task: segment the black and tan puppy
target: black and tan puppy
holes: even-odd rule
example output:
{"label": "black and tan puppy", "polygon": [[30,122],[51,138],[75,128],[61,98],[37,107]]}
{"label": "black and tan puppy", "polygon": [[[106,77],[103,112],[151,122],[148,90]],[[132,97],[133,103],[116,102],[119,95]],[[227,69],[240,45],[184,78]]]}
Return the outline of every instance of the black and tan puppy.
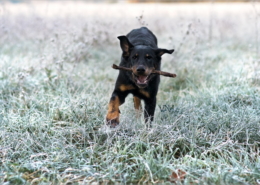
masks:
{"label": "black and tan puppy", "polygon": [[122,54],[120,66],[131,68],[133,72],[125,71],[120,71],[118,76],[112,96],[110,100],[107,114],[106,118],[107,124],[111,127],[116,127],[119,123],[119,115],[120,113],[119,106],[123,104],[127,95],[130,93],[133,94],[134,102],[134,106],[136,110],[141,110],[141,100],[144,100],[145,105],[144,114],[145,122],[147,123],[153,121],[156,104],[156,96],[158,91],[158,87],[160,82],[160,76],[157,74],[153,74],[151,73],[153,69],[160,70],[161,62],[161,57],[165,52],[170,54],[175,50],[170,50],[158,48],[157,43],[157,39],[153,33],[145,27],[140,28],[132,30],[127,36],[119,36],[120,44],[122,50]]}

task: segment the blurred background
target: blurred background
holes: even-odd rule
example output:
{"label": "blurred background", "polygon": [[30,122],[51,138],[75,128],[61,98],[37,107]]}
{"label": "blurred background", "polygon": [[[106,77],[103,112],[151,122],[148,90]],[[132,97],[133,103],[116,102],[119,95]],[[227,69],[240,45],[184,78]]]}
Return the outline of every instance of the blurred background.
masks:
{"label": "blurred background", "polygon": [[[118,3],[122,2],[131,3],[170,3],[187,2],[220,2],[249,2],[258,1],[256,0],[82,0],[80,1],[93,2],[97,2],[95,3],[101,2]],[[15,3],[29,1],[27,0],[9,0],[11,2]],[[51,1],[58,1],[56,0],[48,0]]]}

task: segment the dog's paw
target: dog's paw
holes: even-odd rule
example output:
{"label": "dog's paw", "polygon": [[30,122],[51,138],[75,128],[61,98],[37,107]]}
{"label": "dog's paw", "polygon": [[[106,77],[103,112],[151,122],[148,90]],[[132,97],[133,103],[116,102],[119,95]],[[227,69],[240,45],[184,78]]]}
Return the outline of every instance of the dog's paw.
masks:
{"label": "dog's paw", "polygon": [[106,123],[110,128],[114,128],[119,125],[119,118],[111,119],[106,118]]}
{"label": "dog's paw", "polygon": [[120,111],[110,111],[106,116],[106,124],[111,128],[115,128],[118,124],[119,126],[119,115]]}

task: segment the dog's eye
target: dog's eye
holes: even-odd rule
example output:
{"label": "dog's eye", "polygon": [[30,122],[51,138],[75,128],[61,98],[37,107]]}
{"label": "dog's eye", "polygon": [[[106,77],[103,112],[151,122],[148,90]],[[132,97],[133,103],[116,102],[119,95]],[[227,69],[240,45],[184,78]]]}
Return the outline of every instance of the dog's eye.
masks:
{"label": "dog's eye", "polygon": [[145,57],[148,59],[152,59],[152,57],[148,55],[148,56]]}

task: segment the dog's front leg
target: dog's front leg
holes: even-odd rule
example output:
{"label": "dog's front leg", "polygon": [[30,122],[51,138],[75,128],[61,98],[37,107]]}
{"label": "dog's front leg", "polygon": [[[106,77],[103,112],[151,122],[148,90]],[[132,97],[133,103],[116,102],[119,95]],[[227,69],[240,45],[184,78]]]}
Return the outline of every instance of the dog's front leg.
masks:
{"label": "dog's front leg", "polygon": [[145,100],[145,107],[144,114],[145,122],[149,128],[150,126],[151,128],[151,122],[152,122],[154,118],[154,114],[156,105],[156,97],[152,98],[150,98]]}
{"label": "dog's front leg", "polygon": [[110,100],[106,117],[106,121],[109,126],[110,124],[110,127],[116,127],[119,123],[119,115],[120,113],[119,106],[124,103],[126,95],[124,93],[120,92],[118,92],[115,90],[112,94]]}
{"label": "dog's front leg", "polygon": [[141,105],[141,99],[136,96],[133,97],[135,111],[136,113],[136,118],[138,118],[139,119],[141,115],[142,106]]}

